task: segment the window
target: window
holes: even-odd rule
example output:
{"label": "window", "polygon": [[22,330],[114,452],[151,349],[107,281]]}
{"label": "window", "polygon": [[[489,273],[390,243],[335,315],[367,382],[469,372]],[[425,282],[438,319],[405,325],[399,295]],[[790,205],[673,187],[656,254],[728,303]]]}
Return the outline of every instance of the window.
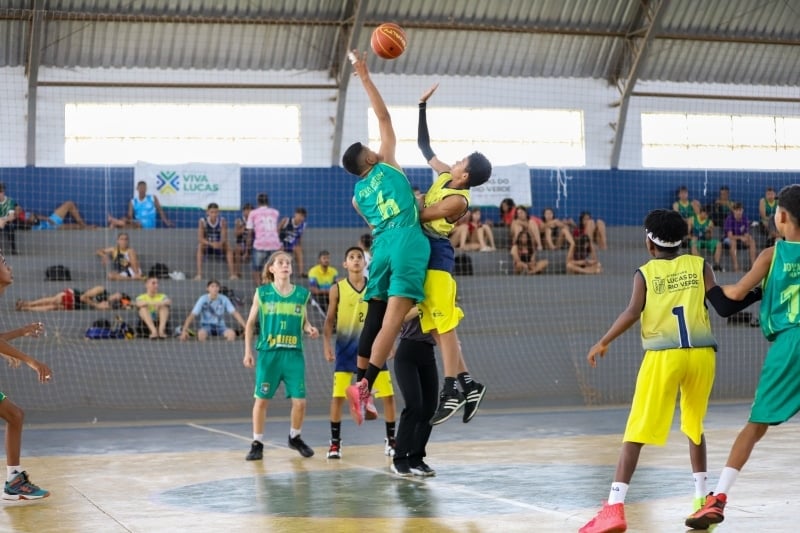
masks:
{"label": "window", "polygon": [[[427,111],[432,147],[441,161],[451,164],[476,150],[485,154],[494,165],[506,165],[524,162],[530,166],[545,167],[580,167],[585,165],[585,144],[582,112],[578,110],[486,108],[442,108],[436,107]],[[425,162],[417,146],[418,109],[407,107],[390,108],[397,138],[397,162],[405,166],[424,166]],[[377,119],[370,111],[368,123],[370,144],[376,150],[379,145],[379,133]]]}
{"label": "window", "polygon": [[300,165],[302,158],[300,135],[300,110],[298,106],[276,105],[194,104],[116,104],[72,103],[65,106],[65,164],[89,164],[130,165],[138,161],[161,163],[203,162],[210,163],[237,163],[243,165]]}
{"label": "window", "polygon": [[800,118],[774,116],[689,114],[683,113],[643,113],[641,117],[642,123],[642,162],[644,167],[696,168],[796,169],[800,168]]}

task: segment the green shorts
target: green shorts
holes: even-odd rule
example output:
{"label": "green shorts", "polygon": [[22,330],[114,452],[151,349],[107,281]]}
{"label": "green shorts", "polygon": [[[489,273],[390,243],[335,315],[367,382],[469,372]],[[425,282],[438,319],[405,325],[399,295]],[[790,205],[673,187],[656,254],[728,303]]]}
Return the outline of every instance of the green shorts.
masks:
{"label": "green shorts", "polygon": [[273,350],[259,351],[255,368],[255,384],[254,397],[261,399],[271,399],[282,381],[284,383],[286,398],[305,399],[306,395],[305,380],[305,362],[302,350],[284,349]]}
{"label": "green shorts", "polygon": [[693,243],[694,242],[698,249],[705,249],[715,251],[719,241],[716,239],[693,239]]}
{"label": "green shorts", "polygon": [[430,252],[430,245],[428,239],[423,233],[420,226],[406,228],[395,228],[386,230],[378,235],[374,241],[372,251],[373,256],[369,266],[369,276],[364,300],[377,299],[386,301],[389,297],[394,296],[410,298],[416,303],[420,302],[425,298],[423,289]]}
{"label": "green shorts", "polygon": [[779,334],[771,345],[764,360],[749,418],[749,422],[776,425],[787,421],[800,411],[800,354],[800,328],[793,328]]}

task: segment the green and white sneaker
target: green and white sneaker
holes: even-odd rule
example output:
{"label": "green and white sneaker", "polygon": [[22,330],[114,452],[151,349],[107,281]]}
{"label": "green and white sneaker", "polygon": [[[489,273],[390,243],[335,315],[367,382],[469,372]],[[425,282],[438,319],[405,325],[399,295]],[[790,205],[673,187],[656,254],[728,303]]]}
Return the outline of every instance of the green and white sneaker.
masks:
{"label": "green and white sneaker", "polygon": [[48,497],[50,493],[34,484],[29,479],[27,473],[24,471],[16,474],[11,480],[5,483],[4,492],[2,498],[5,500],[10,500],[14,501],[21,500],[34,500]]}

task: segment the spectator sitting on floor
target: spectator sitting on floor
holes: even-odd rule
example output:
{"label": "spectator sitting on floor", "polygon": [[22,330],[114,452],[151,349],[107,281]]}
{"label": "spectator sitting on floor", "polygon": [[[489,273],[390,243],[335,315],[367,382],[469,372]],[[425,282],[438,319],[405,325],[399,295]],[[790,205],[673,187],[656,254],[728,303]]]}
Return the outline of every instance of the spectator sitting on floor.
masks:
{"label": "spectator sitting on floor", "polygon": [[198,220],[198,244],[196,252],[196,261],[197,273],[193,280],[201,280],[204,256],[225,257],[228,268],[230,280],[240,279],[236,272],[233,251],[228,243],[227,220],[219,215],[219,205],[213,202],[207,205],[206,215]]}
{"label": "spectator sitting on floor", "polygon": [[104,266],[110,263],[111,268],[107,275],[108,280],[138,280],[142,279],[142,274],[137,255],[134,249],[129,246],[129,235],[123,232],[118,235],[116,245],[111,247],[103,248],[97,250],[95,254],[101,257],[101,261]]}
{"label": "spectator sitting on floor", "polygon": [[104,286],[95,286],[83,292],[73,288],[68,288],[55,294],[28,301],[20,299],[16,301],[16,311],[66,311],[88,309],[106,310],[111,309],[128,309],[131,305],[131,298],[127,294],[120,292],[109,294]]}
{"label": "spectator sitting on floor", "polygon": [[149,276],[145,282],[146,292],[137,296],[135,303],[141,323],[137,326],[137,331],[142,332],[146,328],[149,332],[149,338],[152,340],[167,338],[167,329],[170,311],[171,301],[166,294],[159,292],[159,280],[154,276]]}
{"label": "spectator sitting on floor", "polygon": [[156,220],[157,213],[165,226],[172,227],[173,225],[164,212],[158,199],[156,196],[147,194],[147,185],[145,181],[139,181],[136,186],[137,192],[135,196],[130,200],[126,217],[122,218],[114,218],[110,213],[106,219],[110,228],[132,228],[153,229],[157,227]]}
{"label": "spectator sitting on floor", "polygon": [[224,318],[226,312],[232,315],[243,329],[246,325],[244,319],[227,296],[220,294],[220,283],[215,280],[210,280],[207,285],[207,293],[199,297],[183,324],[180,336],[180,340],[184,341],[188,339],[190,327],[195,317],[200,317],[200,327],[197,331],[197,340],[202,342],[207,340],[209,336],[222,336],[229,341],[236,340],[236,333],[234,329],[227,327]]}
{"label": "spectator sitting on floor", "polygon": [[[96,226],[86,224],[80,213],[76,204],[72,201],[65,201],[56,208],[51,215],[47,216],[34,214],[28,214],[25,220],[25,225],[29,226],[31,230],[43,230],[64,229],[68,230],[83,229],[95,229]],[[75,221],[69,224],[65,220],[70,217]]]}

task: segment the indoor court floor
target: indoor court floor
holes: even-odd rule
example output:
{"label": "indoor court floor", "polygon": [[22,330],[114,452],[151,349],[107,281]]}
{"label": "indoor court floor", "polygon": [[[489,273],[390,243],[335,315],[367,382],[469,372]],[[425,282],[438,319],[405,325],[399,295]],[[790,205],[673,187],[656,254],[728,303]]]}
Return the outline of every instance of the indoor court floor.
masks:
{"label": "indoor court floor", "polygon": [[[343,459],[326,460],[329,426],[326,415],[307,418],[302,436],[317,452],[307,460],[287,448],[288,418],[288,404],[277,401],[270,408],[275,417],[267,420],[265,456],[262,462],[244,461],[251,439],[249,418],[169,421],[26,425],[22,463],[34,482],[51,491],[51,497],[37,502],[1,502],[0,531],[48,533],[199,532],[417,532],[574,532],[593,516],[608,493],[627,413],[625,409],[578,408],[547,410],[487,406],[467,425],[455,417],[434,429],[427,460],[438,476],[425,479],[397,478],[388,469],[389,459],[383,455],[383,422],[368,422],[360,428],[348,420],[343,422]],[[792,421],[768,432],[732,491],[725,522],[715,529],[719,533],[798,531],[795,514],[800,507],[800,483],[796,468],[800,426]],[[629,532],[684,532],[683,517],[689,513],[693,494],[686,439],[675,429],[666,447],[645,447],[626,502]],[[746,419],[748,404],[720,404],[712,406],[707,421],[710,480],[712,490],[734,437]]]}

